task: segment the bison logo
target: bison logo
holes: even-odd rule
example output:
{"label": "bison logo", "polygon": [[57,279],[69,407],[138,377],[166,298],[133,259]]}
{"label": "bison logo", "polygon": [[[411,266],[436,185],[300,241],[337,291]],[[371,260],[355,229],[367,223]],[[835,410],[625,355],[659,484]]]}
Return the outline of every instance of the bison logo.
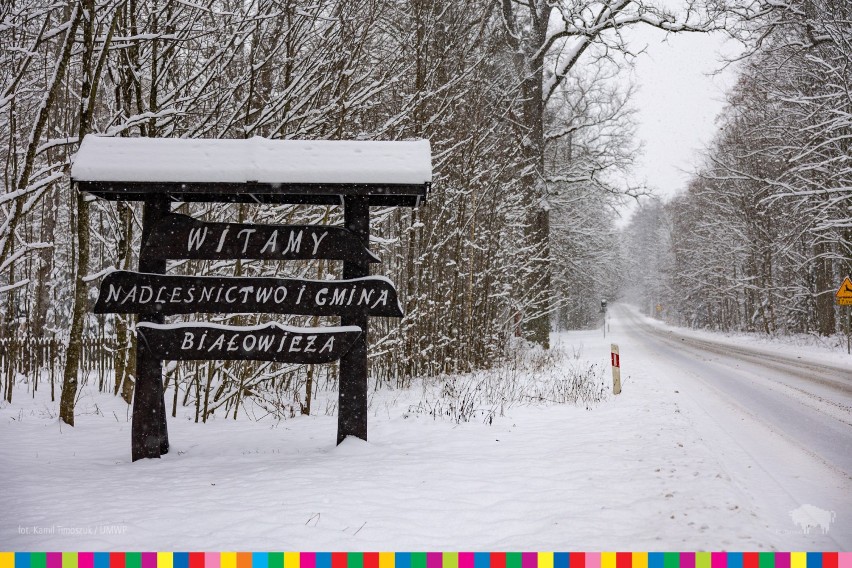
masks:
{"label": "bison logo", "polygon": [[809,504],[805,504],[798,508],[789,512],[789,514],[794,524],[800,527],[804,534],[809,534],[811,528],[819,527],[823,534],[827,534],[829,530],[831,523],[836,520],[836,512],[824,510]]}

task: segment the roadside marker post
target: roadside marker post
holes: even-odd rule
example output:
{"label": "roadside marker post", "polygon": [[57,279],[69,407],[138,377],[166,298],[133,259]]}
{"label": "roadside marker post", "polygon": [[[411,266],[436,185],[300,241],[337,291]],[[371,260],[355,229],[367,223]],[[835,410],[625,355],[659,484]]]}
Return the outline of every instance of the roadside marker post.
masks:
{"label": "roadside marker post", "polygon": [[837,304],[846,307],[846,324],[847,346],[847,354],[850,354],[850,343],[852,338],[850,332],[850,311],[852,311],[852,280],[847,276],[838,289],[836,293],[836,298]]}
{"label": "roadside marker post", "polygon": [[611,344],[611,360],[613,380],[613,394],[617,395],[621,393],[620,363],[619,349],[617,344]]}

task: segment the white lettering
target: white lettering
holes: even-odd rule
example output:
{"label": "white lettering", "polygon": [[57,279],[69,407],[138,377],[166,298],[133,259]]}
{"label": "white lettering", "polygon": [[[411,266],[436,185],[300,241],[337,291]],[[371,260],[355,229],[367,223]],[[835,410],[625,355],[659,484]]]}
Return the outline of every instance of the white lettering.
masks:
{"label": "white lettering", "polygon": [[357,305],[365,305],[363,304],[369,305],[373,294],[376,291],[373,289],[363,288]]}
{"label": "white lettering", "polygon": [[247,334],[243,339],[242,346],[244,350],[248,352],[253,351],[257,343],[257,338],[251,334]]}
{"label": "white lettering", "polygon": [[181,347],[182,350],[192,349],[193,345],[194,334],[190,332],[184,331],[184,338]]}
{"label": "white lettering", "polygon": [[239,336],[238,334],[234,334],[229,341],[227,347],[227,351],[234,351],[238,350],[237,340]]}
{"label": "white lettering", "polygon": [[187,249],[189,251],[195,250],[199,250],[206,238],[208,230],[206,226],[201,228],[196,228],[190,229],[188,240],[188,244]]}
{"label": "white lettering", "polygon": [[326,342],[320,350],[319,352],[322,353],[326,350],[333,352],[334,342],[334,337],[333,335],[328,338]]}
{"label": "white lettering", "polygon": [[[150,302],[153,296],[153,290],[151,286],[140,286],[139,302],[144,304]],[[148,293],[147,298],[145,295],[146,291]]]}
{"label": "white lettering", "polygon": [[274,335],[265,335],[258,338],[258,351],[268,352],[274,341]]}
{"label": "white lettering", "polygon": [[260,252],[261,254],[265,253],[268,248],[271,252],[275,252],[277,246],[277,242],[278,230],[274,230],[272,234],[262,248]]}
{"label": "white lettering", "polygon": [[300,231],[291,231],[289,235],[287,246],[282,252],[282,254],[286,254],[291,251],[296,253],[300,252],[301,243],[303,231],[299,230]]}
{"label": "white lettering", "polygon": [[380,302],[383,306],[387,305],[388,297],[388,290],[383,290],[380,294],[379,298],[377,300],[371,307],[371,309],[376,307]]}
{"label": "white lettering", "polygon": [[217,339],[213,343],[208,350],[208,352],[215,350],[213,349],[220,350],[221,350],[224,344],[224,333],[221,333]]}
{"label": "white lettering", "polygon": [[273,293],[273,289],[270,287],[263,288],[258,288],[256,291],[256,301],[259,303],[264,303],[268,302]]}
{"label": "white lettering", "polygon": [[122,287],[120,286],[117,287],[110,283],[106,301],[106,302],[115,301],[119,301],[119,296],[122,291]]}
{"label": "white lettering", "polygon": [[333,295],[330,304],[333,305],[344,305],[346,297],[347,290],[344,288],[336,288],[333,293]]}
{"label": "white lettering", "polygon": [[321,242],[328,234],[328,231],[324,231],[318,239],[316,233],[312,233],[312,237],[314,241],[314,246],[313,250],[312,255],[316,255]]}
{"label": "white lettering", "polygon": [[134,285],[122,301],[121,304],[126,304],[129,300],[133,299],[132,300],[134,303],[136,301],[137,287]]}
{"label": "white lettering", "polygon": [[321,306],[325,305],[326,301],[324,296],[328,293],[328,288],[321,288],[317,293],[315,299],[316,304]]}
{"label": "white lettering", "polygon": [[[274,297],[274,301],[279,304],[283,302],[286,298],[287,294],[287,288],[284,286],[280,286],[275,289]],[[280,292],[280,297],[278,296]]]}
{"label": "white lettering", "polygon": [[216,253],[221,252],[222,249],[225,241],[226,235],[227,235],[229,231],[229,227],[226,226],[221,235],[220,238],[218,245],[216,249]]}
{"label": "white lettering", "polygon": [[242,229],[238,234],[238,238],[244,234],[246,234],[245,239],[244,245],[242,251],[244,254],[246,251],[249,243],[249,239],[252,233],[256,232],[256,229]]}

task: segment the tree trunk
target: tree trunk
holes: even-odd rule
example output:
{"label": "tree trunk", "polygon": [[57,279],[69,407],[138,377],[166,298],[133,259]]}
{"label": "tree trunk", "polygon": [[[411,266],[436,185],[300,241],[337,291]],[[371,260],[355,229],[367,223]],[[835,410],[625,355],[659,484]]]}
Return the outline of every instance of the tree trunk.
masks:
{"label": "tree trunk", "polygon": [[[78,253],[76,267],[73,310],[60,399],[60,419],[68,425],[74,426],[74,410],[78,385],[78,368],[83,337],[84,320],[88,309],[87,285],[84,279],[88,270],[90,251],[90,235],[89,202],[85,196],[78,192],[75,194],[77,225],[76,237]],[[84,51],[82,64],[81,107],[80,114],[79,137],[81,141],[90,128],[92,107],[88,102],[93,93],[93,72],[95,12],[95,0],[82,0],[83,16],[86,20],[83,27]]]}

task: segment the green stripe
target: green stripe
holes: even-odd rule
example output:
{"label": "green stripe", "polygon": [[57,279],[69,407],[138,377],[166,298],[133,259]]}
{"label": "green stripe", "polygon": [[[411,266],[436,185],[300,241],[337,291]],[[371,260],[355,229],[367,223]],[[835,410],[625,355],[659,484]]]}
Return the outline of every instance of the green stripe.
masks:
{"label": "green stripe", "polygon": [[30,564],[29,568],[46,568],[46,553],[42,552],[35,552],[30,554]]}
{"label": "green stripe", "polygon": [[522,554],[518,552],[510,552],[506,554],[506,568],[522,568]]}
{"label": "green stripe", "polygon": [[141,552],[127,552],[125,555],[125,568],[141,568]]}
{"label": "green stripe", "polygon": [[759,568],[775,568],[775,554],[770,552],[759,552]]}
{"label": "green stripe", "polygon": [[363,553],[357,552],[351,552],[347,554],[347,568],[363,568]]}
{"label": "green stripe", "polygon": [[675,553],[668,552],[664,554],[664,568],[679,568],[680,553]]}

